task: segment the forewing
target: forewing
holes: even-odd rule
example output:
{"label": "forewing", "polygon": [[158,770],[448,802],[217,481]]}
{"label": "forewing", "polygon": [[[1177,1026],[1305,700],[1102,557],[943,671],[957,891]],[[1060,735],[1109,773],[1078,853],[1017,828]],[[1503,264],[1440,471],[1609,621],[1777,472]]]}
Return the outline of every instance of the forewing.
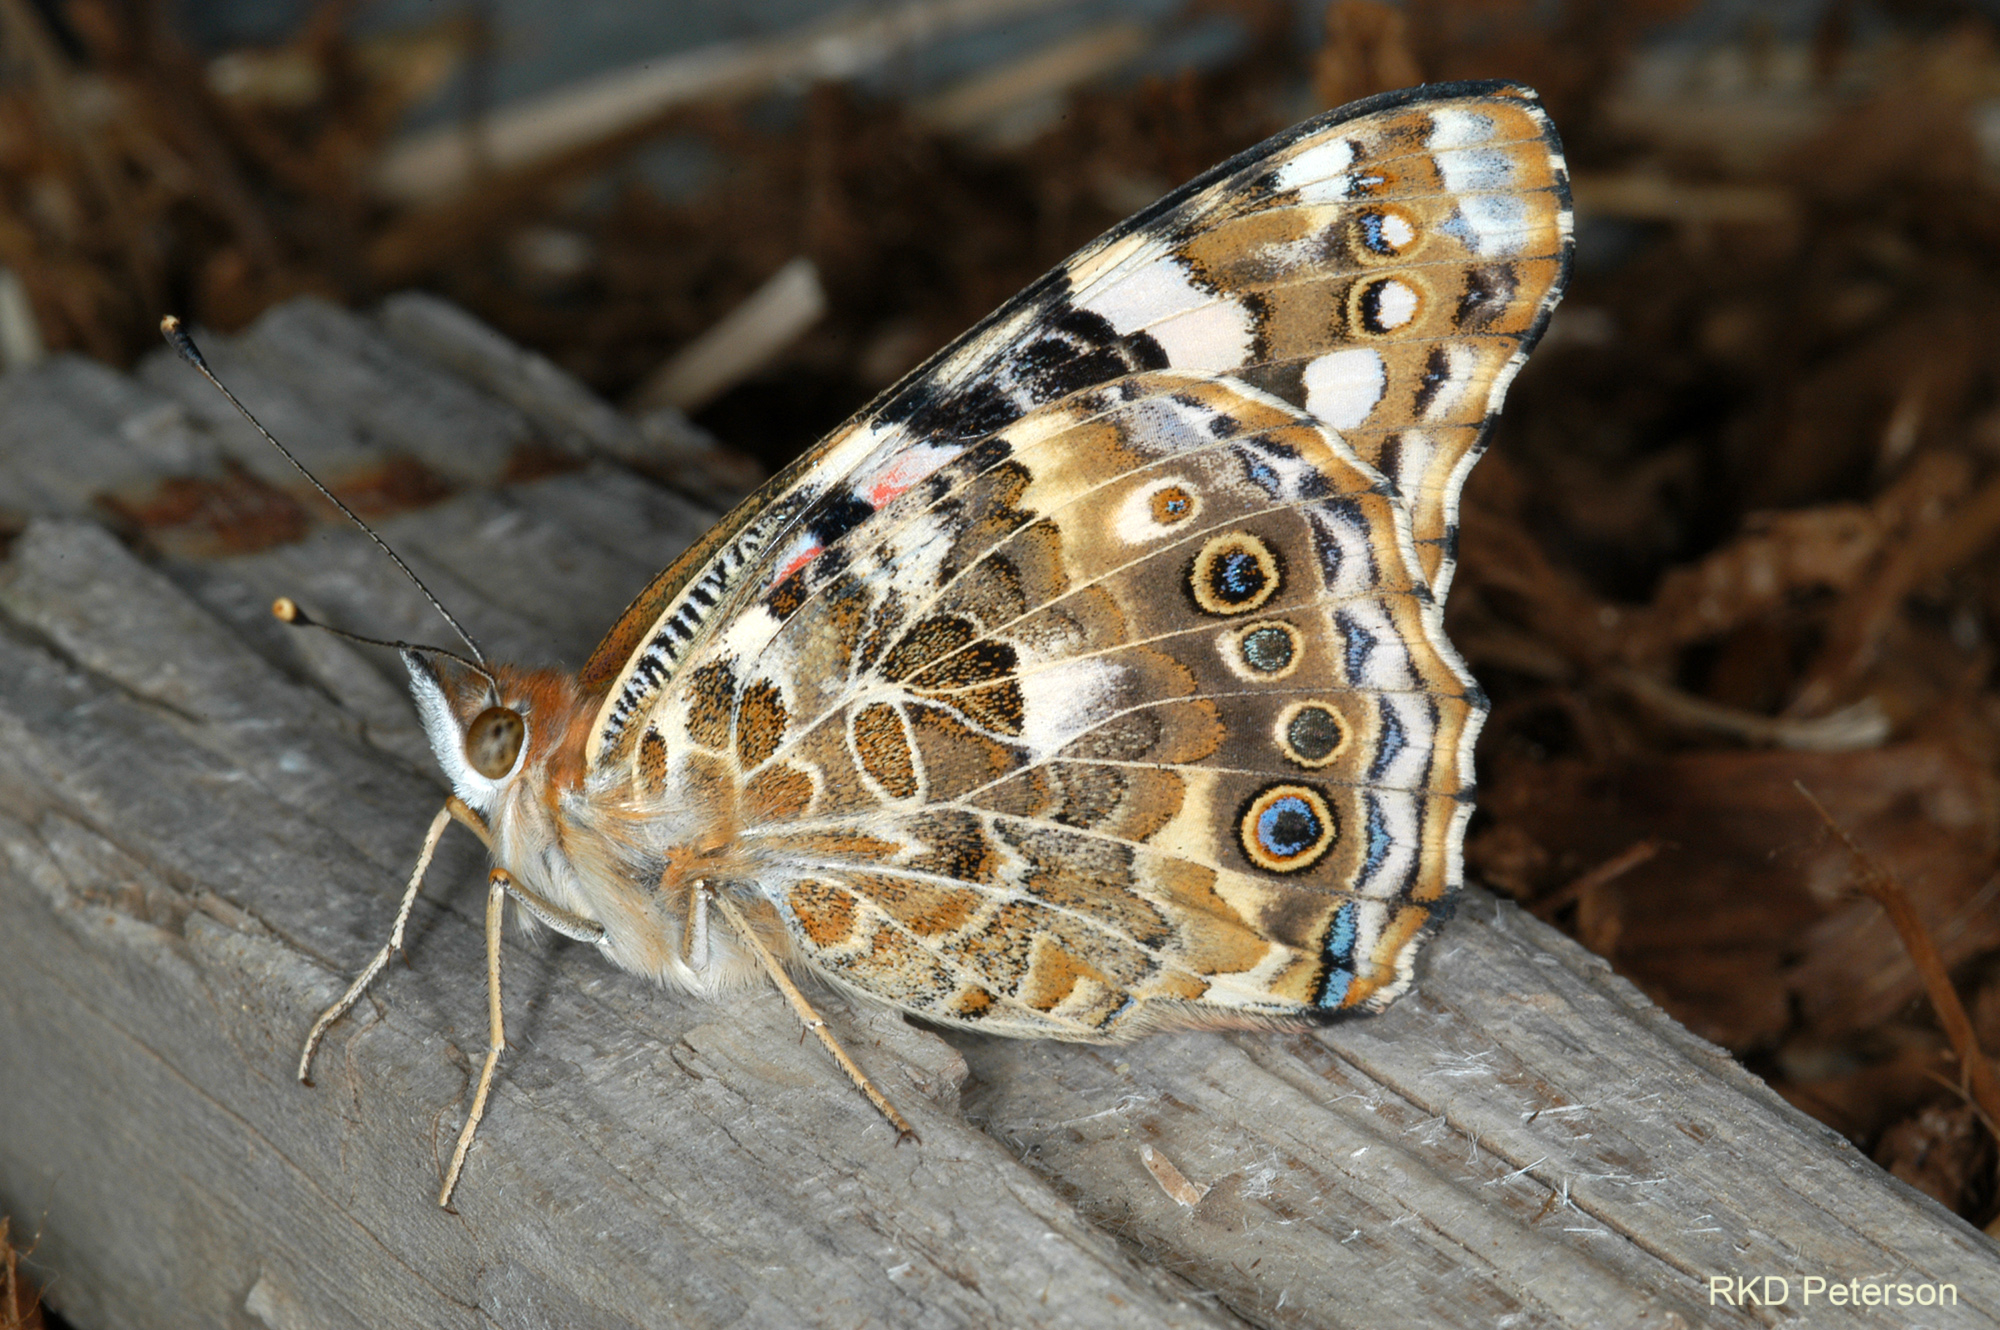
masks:
{"label": "forewing", "polygon": [[1567,175],[1554,132],[1532,92],[1507,84],[1446,84],[1368,99],[1299,125],[1224,163],[1093,243],[937,356],[771,482],[644,591],[595,653],[583,680],[607,690],[585,757],[594,765],[629,763],[636,718],[734,607],[815,560],[840,561],[849,537],[882,507],[964,451],[1043,405],[1132,373],[1171,369],[1232,376],[1313,415],[1391,480],[1409,515],[1425,579],[1441,600],[1451,577],[1458,492],[1511,380],[1545,323],[1567,273],[1571,243]]}

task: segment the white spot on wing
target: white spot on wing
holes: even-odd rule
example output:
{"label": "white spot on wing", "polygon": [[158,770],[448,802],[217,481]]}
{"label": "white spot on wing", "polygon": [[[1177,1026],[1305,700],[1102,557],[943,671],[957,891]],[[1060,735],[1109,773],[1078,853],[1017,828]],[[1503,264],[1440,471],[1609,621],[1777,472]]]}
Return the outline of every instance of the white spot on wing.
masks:
{"label": "white spot on wing", "polygon": [[1500,191],[1515,187],[1515,161],[1505,150],[1484,148],[1480,149],[1435,153],[1434,159],[1445,187],[1455,193]]}
{"label": "white spot on wing", "polygon": [[1460,197],[1454,217],[1441,228],[1472,252],[1483,257],[1520,254],[1537,235],[1525,200],[1517,195],[1493,194],[1472,194]]}
{"label": "white spot on wing", "polygon": [[1254,339],[1254,323],[1250,311],[1236,300],[1220,299],[1204,307],[1151,325],[1146,329],[1162,347],[1173,367],[1178,369],[1225,370],[1241,367],[1249,358]]}
{"label": "white spot on wing", "polygon": [[1280,168],[1276,177],[1276,186],[1281,191],[1300,189],[1342,174],[1353,164],[1355,154],[1352,142],[1344,138],[1337,138],[1316,145],[1298,154]]}
{"label": "white spot on wing", "polygon": [[1308,364],[1303,374],[1307,411],[1336,429],[1354,428],[1365,421],[1383,395],[1386,382],[1386,370],[1381,356],[1372,349],[1361,348],[1337,351],[1317,358]]}
{"label": "white spot on wing", "polygon": [[1398,437],[1398,462],[1396,473],[1392,478],[1404,494],[1413,498],[1420,493],[1429,470],[1437,455],[1439,447],[1437,439],[1428,433],[1418,430],[1405,430]]}
{"label": "white spot on wing", "polygon": [[1376,296],[1376,322],[1383,330],[1393,330],[1407,324],[1415,314],[1419,299],[1413,288],[1400,281],[1390,280],[1383,284]]}
{"label": "white spot on wing", "polygon": [[1495,121],[1488,115],[1462,109],[1444,108],[1431,111],[1432,128],[1426,144],[1434,153],[1490,142],[1496,132]]}
{"label": "white spot on wing", "polygon": [[781,626],[779,620],[762,604],[754,604],[745,607],[729,621],[722,634],[722,646],[728,653],[743,658],[753,658],[775,637]]}
{"label": "white spot on wing", "polygon": [[1255,334],[1250,311],[1238,302],[1218,296],[1195,285],[1185,268],[1171,257],[1163,257],[1131,272],[1117,275],[1078,301],[1079,306],[1105,317],[1121,336],[1146,331],[1158,341],[1174,368],[1218,370],[1239,367],[1247,357]]}
{"label": "white spot on wing", "polygon": [[1025,723],[1021,739],[1030,748],[1034,761],[1045,761],[1071,741],[1110,715],[1118,706],[1118,684],[1125,670],[1101,658],[1085,657],[1042,668],[1023,671],[1018,676],[1022,692]]}
{"label": "white spot on wing", "polygon": [[1439,421],[1453,418],[1459,410],[1471,386],[1478,361],[1477,352],[1471,347],[1459,344],[1445,343],[1443,349],[1446,363],[1443,378],[1423,413],[1424,420]]}

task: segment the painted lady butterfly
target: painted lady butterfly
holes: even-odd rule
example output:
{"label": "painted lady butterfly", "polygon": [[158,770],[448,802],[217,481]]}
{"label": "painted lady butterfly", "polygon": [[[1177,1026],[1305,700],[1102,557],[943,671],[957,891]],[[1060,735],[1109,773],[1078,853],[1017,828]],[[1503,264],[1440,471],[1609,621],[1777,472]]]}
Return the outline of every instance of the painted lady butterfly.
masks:
{"label": "painted lady butterfly", "polygon": [[893,389],[742,505],[641,594],[577,675],[474,664],[428,648],[403,651],[422,721],[456,795],[435,819],[389,946],[313,1031],[300,1065],[396,948],[431,850],[454,817],[493,851],[488,917],[491,1049],[439,1203],[448,1203],[485,1101],[502,1042],[497,945],[504,900],[632,970],[704,996],[771,979],[899,1131],[909,1127],[839,1048],[786,975],[793,968],[928,1020],[1009,1036],[1108,1041],[1171,1027],[1277,1025],[1381,1008],[1410,986],[1414,955],[1458,886],[1483,698],[1441,629],[1460,489],[1506,391],[1559,299],[1572,247],[1566,170],[1553,128],[1529,90],[1499,83],[1445,85],[1380,96],[1308,121],[1221,165],[1090,245]]}

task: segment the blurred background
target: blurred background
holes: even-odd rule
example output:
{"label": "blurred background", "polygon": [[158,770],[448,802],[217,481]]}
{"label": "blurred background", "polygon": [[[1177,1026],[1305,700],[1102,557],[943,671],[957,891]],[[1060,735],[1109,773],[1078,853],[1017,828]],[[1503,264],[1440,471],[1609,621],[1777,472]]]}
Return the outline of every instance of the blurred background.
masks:
{"label": "blurred background", "polygon": [[[66,353],[127,367],[154,348],[163,311],[230,333],[300,295],[362,309],[409,288],[434,292],[566,369],[615,404],[706,448],[702,485],[743,486],[796,453],[1070,251],[1200,170],[1319,109],[1421,81],[1503,77],[1538,87],[1567,143],[1579,215],[1576,277],[1467,491],[1450,631],[1495,701],[1480,752],[1482,806],[1467,850],[1472,876],[1578,937],[1656,1001],[1895,1172],[1981,1226],[1995,1223],[1997,1093],[1979,1048],[2000,1045],[2000,694],[1994,670],[2000,579],[2000,5],[1936,0],[1712,4],[1688,0],[1121,0],[885,0],[864,6],[796,0],[735,4],[149,3],[145,0],[0,0],[0,362],[17,376]],[[137,510],[112,498],[105,511],[132,540],[170,542],[191,523],[234,550],[297,533],[217,517],[242,505]],[[433,503],[453,486],[414,462],[369,499],[374,513]],[[0,492],[0,534],[19,528],[26,502]]]}

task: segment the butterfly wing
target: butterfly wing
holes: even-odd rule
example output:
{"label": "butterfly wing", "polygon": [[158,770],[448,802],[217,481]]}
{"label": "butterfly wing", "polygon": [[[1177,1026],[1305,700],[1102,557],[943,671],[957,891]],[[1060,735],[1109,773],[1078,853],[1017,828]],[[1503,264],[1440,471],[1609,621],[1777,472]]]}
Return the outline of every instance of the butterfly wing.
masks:
{"label": "butterfly wing", "polygon": [[1380,1006],[1408,985],[1416,941],[1456,885],[1482,701],[1442,633],[1436,593],[1448,581],[1457,491],[1504,391],[1557,299],[1570,252],[1566,179],[1550,126],[1528,92],[1504,85],[1459,85],[1379,98],[1307,123],[1226,164],[1089,247],[902,384],[777,481],[637,602],[591,668],[622,658],[591,741],[592,784],[665,810],[700,801],[814,970],[903,1008],[1006,1033],[1093,1039],[1166,1024],[1294,1016]]}

